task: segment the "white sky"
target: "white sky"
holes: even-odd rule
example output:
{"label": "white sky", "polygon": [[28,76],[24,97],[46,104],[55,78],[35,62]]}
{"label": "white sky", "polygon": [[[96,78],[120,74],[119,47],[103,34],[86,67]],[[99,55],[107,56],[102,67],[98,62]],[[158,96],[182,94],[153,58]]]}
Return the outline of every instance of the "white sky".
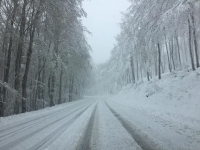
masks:
{"label": "white sky", "polygon": [[108,60],[110,56],[110,53],[114,46],[116,36],[120,31],[119,23],[121,22],[121,18],[122,18],[121,12],[126,12],[126,10],[130,5],[130,3],[126,0],[87,0],[83,1],[83,7],[87,14],[87,18],[83,18],[83,25],[86,26],[89,31],[92,32],[92,37],[91,35],[87,35],[88,42],[92,48],[93,52],[91,53],[94,63],[98,64],[104,62]]}

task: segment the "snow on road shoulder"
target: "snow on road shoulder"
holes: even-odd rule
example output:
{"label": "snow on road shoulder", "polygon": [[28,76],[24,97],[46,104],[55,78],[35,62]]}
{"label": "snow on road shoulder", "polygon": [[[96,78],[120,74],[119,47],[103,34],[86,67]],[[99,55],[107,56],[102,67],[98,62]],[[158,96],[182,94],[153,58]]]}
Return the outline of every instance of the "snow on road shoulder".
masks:
{"label": "snow on road shoulder", "polygon": [[[124,88],[120,93],[110,99],[114,102],[120,104],[120,106],[124,105],[129,107],[134,111],[132,117],[127,111],[125,116],[129,116],[133,121],[138,122],[138,127],[145,132],[149,133],[155,133],[154,138],[158,140],[163,138],[163,145],[167,147],[166,143],[168,138],[169,138],[168,144],[170,145],[170,143],[177,145],[177,148],[180,147],[187,149],[191,149],[191,148],[199,150],[200,148],[200,91],[200,68],[193,72],[179,71],[173,72],[169,74],[165,74],[161,80],[153,79],[152,81],[148,82],[141,83],[132,87]],[[161,133],[165,136],[159,137]],[[155,132],[159,130],[159,133]],[[172,138],[172,140],[169,139]]]}
{"label": "snow on road shoulder", "polygon": [[128,122],[131,127],[131,128],[135,130],[135,136],[133,137],[141,137],[139,138],[143,140],[143,143],[155,143],[154,145],[158,144],[158,150],[164,149],[166,150],[170,149],[175,150],[199,150],[200,145],[199,132],[198,128],[194,128],[190,126],[188,126],[183,122],[175,122],[168,118],[166,118],[162,116],[152,114],[148,114],[148,112],[135,108],[130,107],[112,101],[108,101],[108,103],[114,111],[116,111],[119,116]]}
{"label": "snow on road shoulder", "polygon": [[179,117],[182,119],[186,118],[194,119],[200,121],[200,83],[200,68],[193,72],[179,71],[164,75],[162,80],[153,79],[152,81],[148,82],[141,83],[140,85],[125,89],[112,98],[114,101],[139,108],[151,111],[154,113],[161,113],[169,115],[167,116],[173,115]]}
{"label": "snow on road shoulder", "polygon": [[[50,114],[48,113],[53,114],[55,112],[59,111],[66,108],[66,109],[70,107],[72,107],[78,104],[80,104],[80,101],[74,101],[75,102],[66,103],[61,105],[57,105],[53,107],[47,107],[47,108],[36,111],[29,112],[17,115],[10,116],[6,117],[0,117],[0,127],[1,129],[5,127],[7,128],[8,127],[11,125],[12,127],[15,123],[16,124],[20,123],[24,121],[26,122],[29,119],[31,119],[43,116]],[[83,103],[89,100],[89,98],[87,98],[82,100],[81,100]]]}

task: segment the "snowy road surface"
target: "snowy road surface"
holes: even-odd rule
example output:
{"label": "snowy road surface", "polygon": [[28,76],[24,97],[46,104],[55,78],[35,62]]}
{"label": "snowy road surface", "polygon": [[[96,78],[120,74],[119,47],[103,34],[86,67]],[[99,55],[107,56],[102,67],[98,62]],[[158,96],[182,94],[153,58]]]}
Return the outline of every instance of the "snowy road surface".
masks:
{"label": "snowy road surface", "polygon": [[[200,124],[200,122],[194,119],[192,125],[189,121],[184,123],[176,121],[171,118],[167,118],[154,114],[150,114],[144,110],[121,104],[111,100],[101,97],[88,97],[83,100],[78,101],[66,104],[49,109],[31,113],[24,114],[17,116],[13,116],[0,119],[0,150],[69,150],[147,150],[160,150],[164,149],[169,150],[200,150],[200,131],[196,124]],[[188,120],[191,118],[186,118],[184,119]]]}

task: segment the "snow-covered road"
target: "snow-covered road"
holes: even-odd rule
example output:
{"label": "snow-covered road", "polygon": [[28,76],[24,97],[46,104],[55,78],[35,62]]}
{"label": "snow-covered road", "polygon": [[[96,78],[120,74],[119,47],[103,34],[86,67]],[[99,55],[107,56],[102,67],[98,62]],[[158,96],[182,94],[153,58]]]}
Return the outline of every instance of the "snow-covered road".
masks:
{"label": "snow-covered road", "polygon": [[[169,150],[200,150],[200,130],[194,126],[173,121],[169,118],[163,118],[154,114],[146,112],[133,107],[121,104],[104,97],[88,97],[82,100],[58,106],[45,110],[5,118],[1,118],[0,127],[0,150],[34,150],[38,149],[43,150],[102,150],[160,150],[164,149]],[[197,125],[200,122],[196,121]]]}

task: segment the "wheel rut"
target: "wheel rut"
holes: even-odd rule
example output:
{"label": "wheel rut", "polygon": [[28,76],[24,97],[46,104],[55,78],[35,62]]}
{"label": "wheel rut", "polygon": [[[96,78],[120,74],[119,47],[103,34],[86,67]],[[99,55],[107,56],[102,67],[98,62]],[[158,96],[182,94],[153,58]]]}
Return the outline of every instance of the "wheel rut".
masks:
{"label": "wheel rut", "polygon": [[92,114],[90,118],[88,124],[87,122],[87,126],[83,134],[83,135],[79,141],[79,145],[78,143],[76,150],[91,150],[92,148],[91,143],[91,139],[93,132],[92,134],[94,126],[94,122],[96,118],[95,118],[97,110],[98,103],[97,103],[92,112]]}
{"label": "wheel rut", "polygon": [[[52,113],[44,115],[39,117],[33,118],[25,122],[18,124],[14,126],[8,127],[0,130],[0,141],[1,141],[6,137],[17,133],[25,129],[28,129],[34,126],[35,125],[40,123],[43,122],[43,121],[53,117],[54,116],[58,115],[63,112],[66,111],[66,108],[62,109],[53,113],[52,115]],[[73,109],[74,105],[72,106],[70,106],[67,110],[72,109]]]}
{"label": "wheel rut", "polygon": [[113,109],[111,108],[109,104],[105,101],[105,104],[109,109],[112,113],[118,120],[125,129],[130,135],[137,143],[141,148],[143,150],[162,150],[162,148],[161,148],[155,143],[146,135],[141,135],[137,129],[132,125],[131,124],[128,120],[124,118]]}
{"label": "wheel rut", "polygon": [[[6,145],[0,147],[0,149],[7,150],[8,150],[14,147],[19,144],[26,139],[31,137],[48,127],[56,123],[61,120],[62,120],[71,115],[82,109],[83,109],[83,107],[79,107],[81,108],[76,109],[68,114],[51,122],[47,125],[45,125],[41,127],[38,129],[32,131],[22,136],[17,139],[10,142],[11,143],[5,144]],[[80,115],[90,107],[93,103],[92,104],[88,104],[90,105],[88,106],[82,111],[76,115],[66,123],[58,129],[55,131],[54,131],[47,136],[49,137],[46,137],[41,141],[34,146],[35,147],[30,149],[38,149],[42,146],[48,141],[53,138],[53,137],[58,136],[58,132],[59,134],[63,134],[59,132],[56,131],[63,129],[65,124],[68,128],[67,124],[70,124],[70,121],[73,122],[73,120],[77,119]]]}
{"label": "wheel rut", "polygon": [[42,150],[49,146],[52,142],[53,142],[66,130],[82,115],[92,104],[90,105],[86,108],[71,119],[65,123],[60,127],[52,132],[41,141],[34,146],[29,149],[30,150]]}

